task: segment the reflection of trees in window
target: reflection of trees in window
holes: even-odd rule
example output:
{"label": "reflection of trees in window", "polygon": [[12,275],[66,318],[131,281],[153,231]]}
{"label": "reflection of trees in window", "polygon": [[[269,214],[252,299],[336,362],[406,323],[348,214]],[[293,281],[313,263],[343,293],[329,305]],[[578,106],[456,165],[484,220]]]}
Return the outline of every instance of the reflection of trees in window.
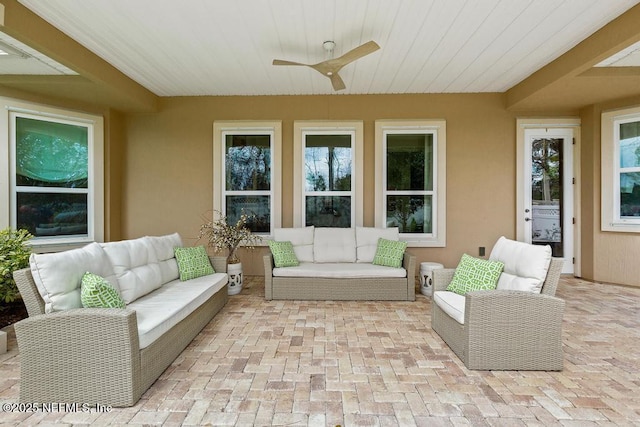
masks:
{"label": "reflection of trees in window", "polygon": [[227,135],[226,158],[226,182],[227,190],[269,190],[270,186],[270,172],[271,156],[269,136],[255,135]]}
{"label": "reflection of trees in window", "polygon": [[229,221],[236,222],[243,213],[250,216],[246,226],[252,231],[259,233],[270,233],[271,218],[271,135],[258,135],[228,134],[225,138],[225,214]]}
{"label": "reflection of trees in window", "polygon": [[352,137],[349,133],[345,135],[335,134],[310,134],[305,136],[304,158],[305,188],[305,221],[306,225],[341,227],[351,227],[352,197],[350,193],[352,188]]}
{"label": "reflection of trees in window", "polygon": [[426,138],[426,135],[389,135],[387,147],[387,190],[432,190],[433,186],[432,161],[433,154],[431,138]]}
{"label": "reflection of trees in window", "polygon": [[306,207],[306,226],[313,225],[319,227],[345,227],[347,228],[351,226],[351,196],[338,196],[334,197],[328,196],[307,196],[305,201]]}
{"label": "reflection of trees in window", "polygon": [[424,134],[420,133],[410,134],[400,133],[396,134],[387,134],[386,139],[386,223],[388,227],[399,227],[400,233],[432,233],[432,215],[431,204],[434,180],[433,155],[434,148],[433,137],[431,133]]}
{"label": "reflection of trees in window", "polygon": [[16,220],[18,228],[27,228],[35,237],[51,236],[86,235],[88,231],[89,160],[89,145],[88,138],[89,130],[87,126],[16,116],[15,123],[15,144]]}
{"label": "reflection of trees in window", "polygon": [[401,233],[432,233],[432,208],[431,206],[432,196],[387,196],[387,227],[398,227]]}
{"label": "reflection of trees in window", "polygon": [[253,232],[260,233],[269,233],[271,221],[270,214],[270,196],[226,196],[226,215],[229,222],[234,223],[238,221],[243,213],[249,216],[245,225]]}
{"label": "reflection of trees in window", "polygon": [[562,155],[562,139],[552,138],[541,138],[533,141],[532,146],[532,200],[548,202],[561,199],[561,178],[560,174],[561,170],[560,166]]}
{"label": "reflection of trees in window", "polygon": [[352,162],[351,141],[351,135],[307,135],[305,142],[305,167],[306,191],[351,191],[351,166]]}

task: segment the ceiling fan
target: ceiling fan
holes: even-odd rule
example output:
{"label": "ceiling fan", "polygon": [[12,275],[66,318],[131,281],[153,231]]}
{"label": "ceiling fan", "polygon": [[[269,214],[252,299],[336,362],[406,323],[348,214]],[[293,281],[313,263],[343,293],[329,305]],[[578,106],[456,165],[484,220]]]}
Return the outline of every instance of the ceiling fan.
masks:
{"label": "ceiling fan", "polygon": [[[272,64],[277,65],[307,66],[316,70],[329,78],[335,91],[344,90],[346,87],[344,82],[338,73],[342,68],[350,63],[375,51],[380,49],[379,45],[372,40],[353,49],[339,57],[330,59],[316,64],[307,64],[283,60],[275,59]],[[323,46],[326,51],[332,53],[335,46],[335,42],[331,41],[324,41]]]}

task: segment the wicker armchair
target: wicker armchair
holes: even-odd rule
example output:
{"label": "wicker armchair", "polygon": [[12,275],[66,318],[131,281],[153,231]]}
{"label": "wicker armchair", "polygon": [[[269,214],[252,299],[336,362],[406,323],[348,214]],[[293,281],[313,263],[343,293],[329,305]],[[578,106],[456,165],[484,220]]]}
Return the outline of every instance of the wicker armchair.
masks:
{"label": "wicker armchair", "polygon": [[[562,268],[563,260],[559,258],[552,258],[541,293],[537,294],[529,292],[506,290],[477,291],[466,294],[465,299],[464,325],[459,323],[443,311],[437,304],[432,301],[432,328],[441,337],[460,359],[468,369],[479,370],[533,370],[556,371],[563,369],[562,335],[562,318],[565,304],[563,300],[554,296]],[[446,290],[453,277],[454,269],[434,270],[433,284],[434,292]]]}

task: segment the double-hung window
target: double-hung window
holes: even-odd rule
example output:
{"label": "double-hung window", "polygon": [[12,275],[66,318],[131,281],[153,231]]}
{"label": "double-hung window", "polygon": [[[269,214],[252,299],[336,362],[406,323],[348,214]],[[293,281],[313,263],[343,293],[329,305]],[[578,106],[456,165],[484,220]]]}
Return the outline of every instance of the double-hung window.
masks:
{"label": "double-hung window", "polygon": [[640,232],[640,107],[621,111],[603,113],[602,134],[602,229],[608,231],[629,231]]}
{"label": "double-hung window", "polygon": [[215,190],[214,209],[224,214],[230,223],[235,223],[243,213],[249,216],[248,226],[253,232],[265,236],[270,236],[275,228],[280,226],[280,164],[281,126],[280,122],[215,122],[214,127],[214,184]]}
{"label": "double-hung window", "polygon": [[338,123],[312,122],[295,122],[294,127],[294,173],[295,177],[294,182],[294,221],[296,226],[338,227],[347,228],[362,224],[362,181],[361,176],[362,122],[342,122]]}
{"label": "double-hung window", "polygon": [[102,118],[50,109],[33,105],[25,105],[9,102],[5,105],[7,112],[2,121],[7,121],[9,178],[8,188],[0,189],[4,199],[8,199],[8,212],[0,215],[8,219],[8,226],[20,229],[26,229],[35,236],[34,245],[71,244],[103,240],[103,215]]}
{"label": "double-hung window", "polygon": [[376,225],[380,227],[398,227],[402,240],[408,241],[411,246],[445,246],[445,188],[445,123],[441,121],[376,121]]}

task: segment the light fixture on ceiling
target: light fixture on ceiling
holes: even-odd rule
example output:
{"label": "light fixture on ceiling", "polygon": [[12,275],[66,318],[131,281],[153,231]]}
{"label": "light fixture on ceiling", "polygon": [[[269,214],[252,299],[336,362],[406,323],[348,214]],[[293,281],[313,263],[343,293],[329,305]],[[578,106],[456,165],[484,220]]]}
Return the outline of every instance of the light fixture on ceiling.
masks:
{"label": "light fixture on ceiling", "polygon": [[[335,42],[330,40],[323,42],[323,47],[325,50],[329,55],[332,60],[333,57],[333,51],[335,47]],[[333,74],[333,71],[326,71],[326,75],[330,78]]]}
{"label": "light fixture on ceiling", "polygon": [[332,54],[336,44],[335,43],[334,41],[328,40],[323,43],[323,48],[330,54]]}

